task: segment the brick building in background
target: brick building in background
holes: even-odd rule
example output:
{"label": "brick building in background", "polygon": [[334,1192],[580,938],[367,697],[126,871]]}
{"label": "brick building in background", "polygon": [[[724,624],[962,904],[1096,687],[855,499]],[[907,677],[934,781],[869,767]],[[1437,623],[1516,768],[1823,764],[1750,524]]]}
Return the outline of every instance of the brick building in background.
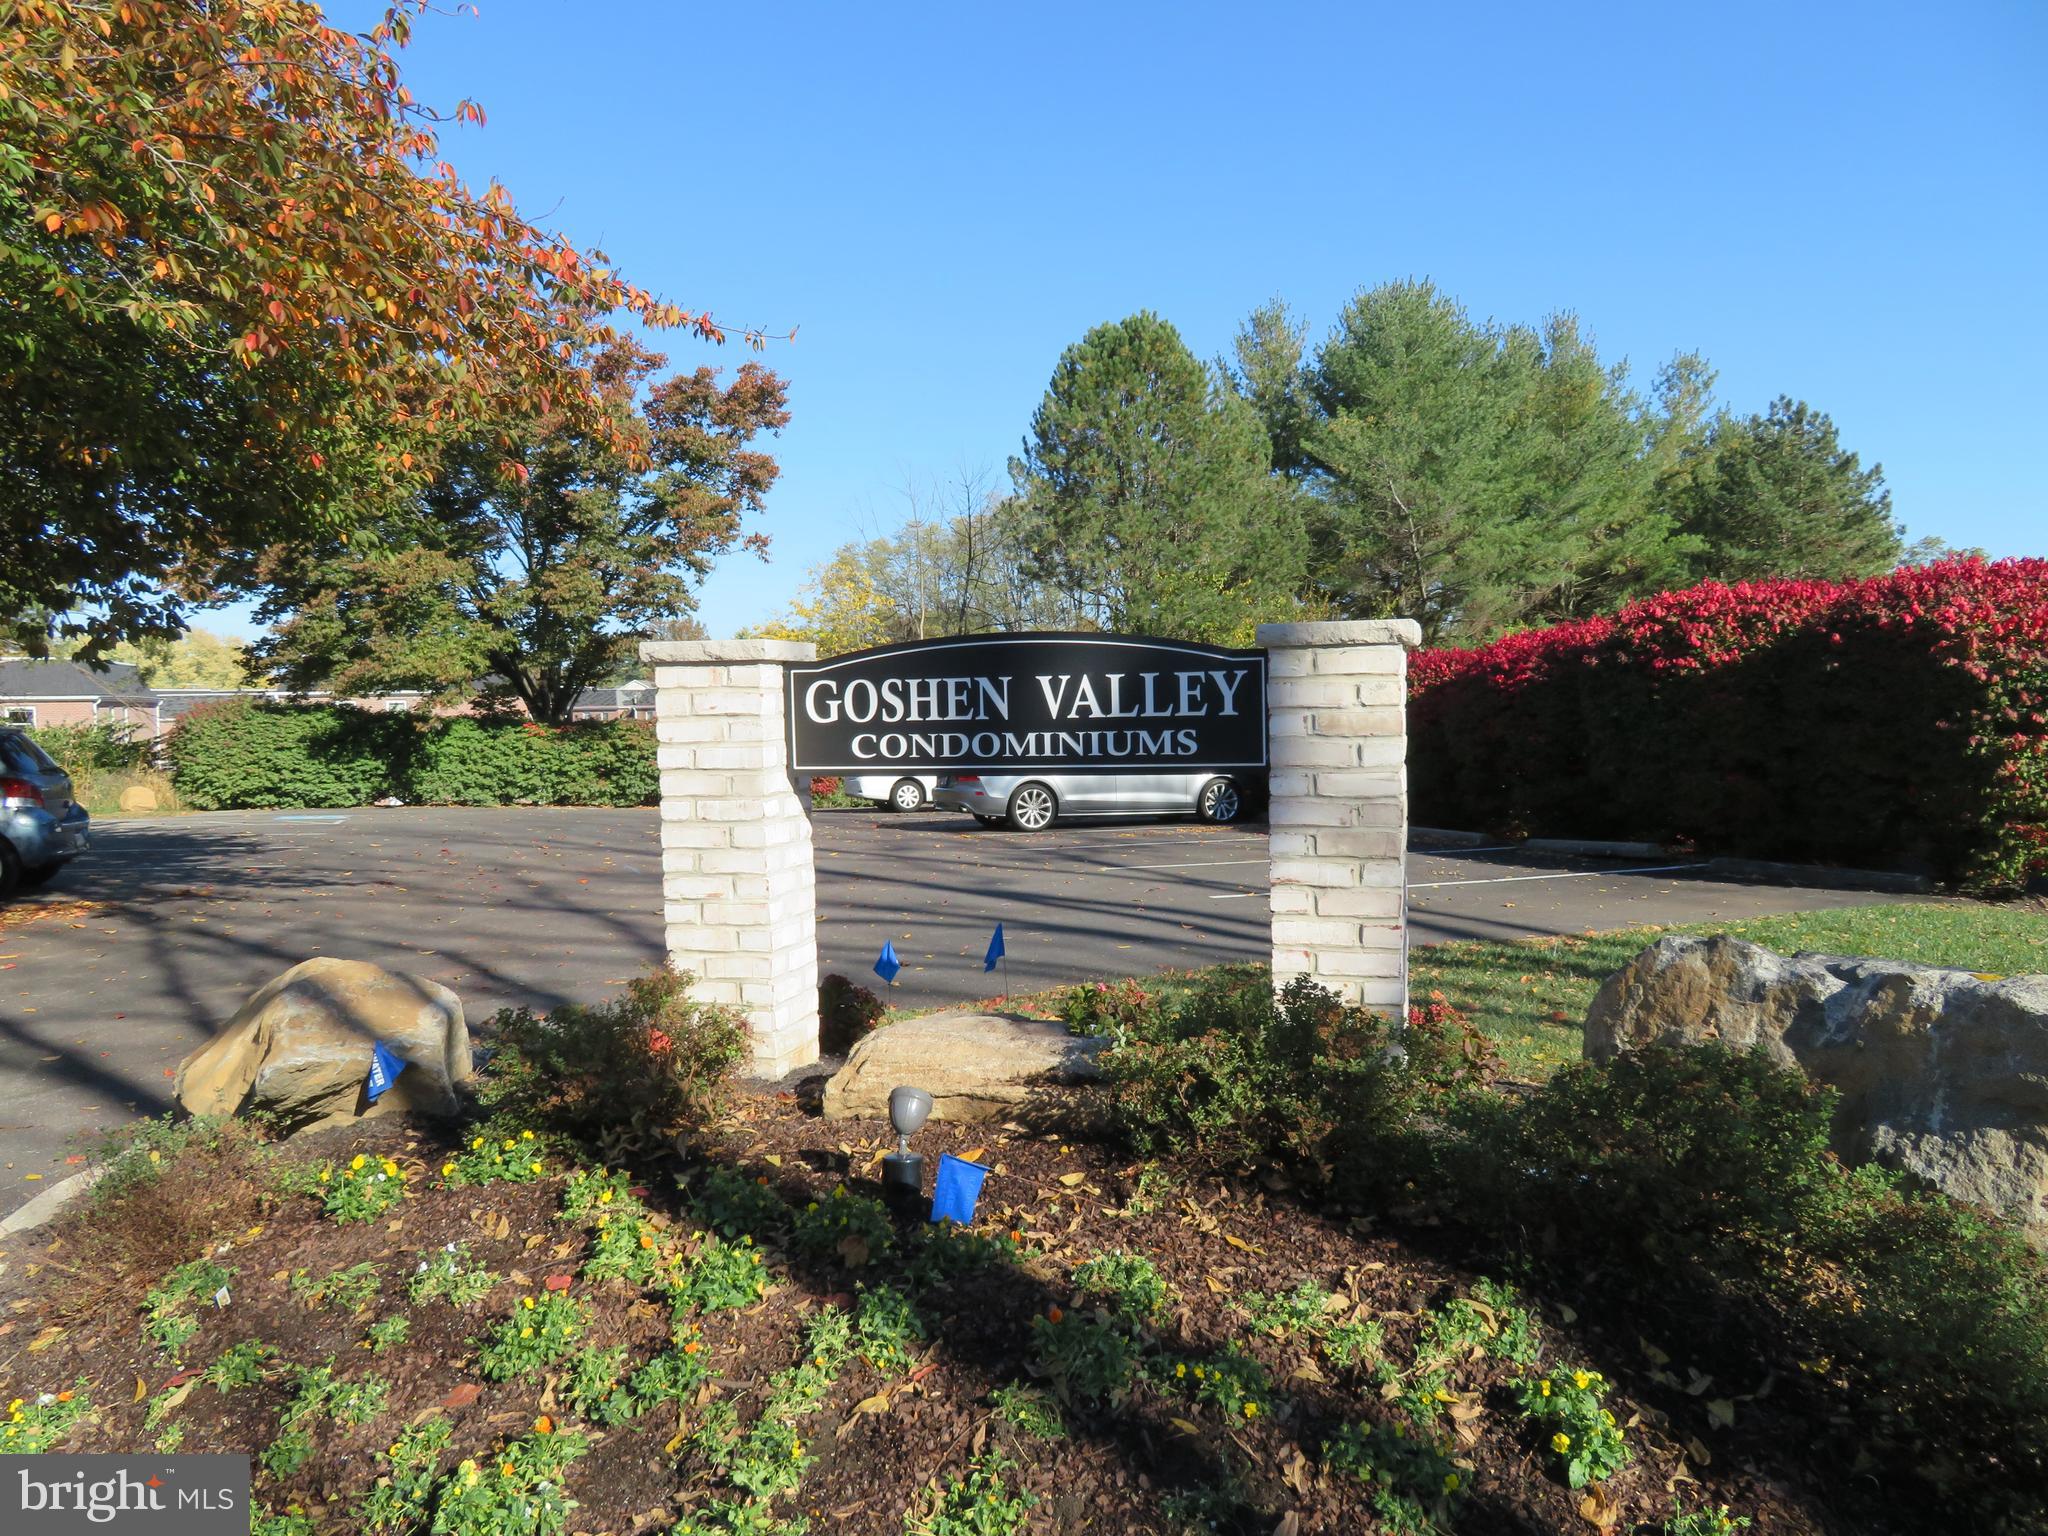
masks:
{"label": "brick building in background", "polygon": [[[72,661],[0,658],[0,722],[39,727],[114,724],[126,725],[137,740],[155,741],[168,733],[184,715],[203,705],[242,699],[313,703],[348,703],[367,710],[386,712],[428,709],[435,715],[468,715],[472,707],[465,702],[431,704],[424,693],[408,691],[339,699],[324,691],[295,695],[281,690],[143,686],[133,664],[110,663],[100,671]],[[585,689],[571,709],[571,720],[654,719],[654,688],[652,682],[634,681],[612,688]]]}

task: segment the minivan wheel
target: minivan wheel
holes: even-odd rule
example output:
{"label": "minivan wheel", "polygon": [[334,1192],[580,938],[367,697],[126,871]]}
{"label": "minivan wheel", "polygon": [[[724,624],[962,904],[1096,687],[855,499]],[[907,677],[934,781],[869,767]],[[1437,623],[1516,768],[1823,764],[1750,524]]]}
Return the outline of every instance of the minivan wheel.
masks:
{"label": "minivan wheel", "polygon": [[0,901],[14,894],[19,884],[22,871],[19,859],[10,845],[0,839]]}
{"label": "minivan wheel", "polygon": [[1048,829],[1055,823],[1058,813],[1056,796],[1049,787],[1041,783],[1031,782],[1019,787],[1009,799],[1007,819],[1011,828],[1018,831],[1035,832]]}
{"label": "minivan wheel", "polygon": [[905,778],[897,781],[891,790],[889,802],[893,809],[899,812],[915,812],[925,805],[925,795],[922,785],[915,779]]}
{"label": "minivan wheel", "polygon": [[1238,788],[1230,779],[1219,778],[1208,781],[1198,796],[1197,809],[1201,819],[1209,823],[1226,824],[1237,821],[1243,812],[1243,800]]}

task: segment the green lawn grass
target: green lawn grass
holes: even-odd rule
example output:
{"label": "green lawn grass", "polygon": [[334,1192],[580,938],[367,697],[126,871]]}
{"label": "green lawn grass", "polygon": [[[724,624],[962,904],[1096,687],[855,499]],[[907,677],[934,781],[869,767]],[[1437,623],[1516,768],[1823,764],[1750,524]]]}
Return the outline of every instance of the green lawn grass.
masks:
{"label": "green lawn grass", "polygon": [[1999,974],[2048,972],[2048,913],[2039,906],[1940,902],[1840,908],[1780,914],[1747,920],[1669,927],[1645,927],[1579,936],[1508,942],[1461,942],[1419,947],[1410,952],[1411,995],[1418,1000],[1438,991],[1491,1036],[1514,1075],[1540,1079],[1580,1055],[1584,1013],[1601,982],[1640,950],[1665,933],[1730,934],[1787,954],[1802,950],[1871,956]]}
{"label": "green lawn grass", "polygon": [[[1659,937],[1667,933],[1730,934],[1786,954],[1806,951],[1885,958],[2000,975],[2048,972],[2048,907],[2038,902],[2005,905],[1944,901],[1824,909],[1694,925],[1653,926],[1511,942],[1457,942],[1415,947],[1410,954],[1410,999],[1420,1002],[1437,993],[1469,1016],[1494,1042],[1512,1076],[1540,1080],[1581,1055],[1583,1015],[1603,980]],[[952,1006],[1056,1018],[1064,987]],[[1137,979],[1169,1001],[1192,987],[1202,971],[1171,971]],[[891,1009],[890,1021],[937,1008]]]}

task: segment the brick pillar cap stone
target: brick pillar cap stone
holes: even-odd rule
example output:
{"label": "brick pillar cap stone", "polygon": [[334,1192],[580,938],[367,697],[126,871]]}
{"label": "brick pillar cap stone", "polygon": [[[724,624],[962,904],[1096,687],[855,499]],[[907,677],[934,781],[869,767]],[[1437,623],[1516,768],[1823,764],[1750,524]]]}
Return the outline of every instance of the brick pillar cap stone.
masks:
{"label": "brick pillar cap stone", "polygon": [[643,641],[637,650],[641,661],[657,665],[676,665],[763,662],[805,662],[815,660],[817,653],[814,643],[773,639],[729,639],[700,641]]}
{"label": "brick pillar cap stone", "polygon": [[1409,650],[1421,647],[1422,637],[1419,623],[1408,619],[1341,621],[1263,624],[1256,628],[1256,643],[1261,647],[1276,649],[1330,646],[1359,646],[1397,644]]}

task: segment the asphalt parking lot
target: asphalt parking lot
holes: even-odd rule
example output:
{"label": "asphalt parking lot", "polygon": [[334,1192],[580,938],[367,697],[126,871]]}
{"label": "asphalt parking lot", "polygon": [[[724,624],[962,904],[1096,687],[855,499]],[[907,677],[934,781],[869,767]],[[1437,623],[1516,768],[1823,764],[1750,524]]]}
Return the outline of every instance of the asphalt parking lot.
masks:
{"label": "asphalt parking lot", "polygon": [[[64,1173],[108,1129],[167,1108],[174,1064],[225,1020],[248,993],[293,963],[321,953],[415,971],[455,988],[473,1021],[506,1006],[597,1000],[661,956],[658,826],[652,810],[421,809],[233,813],[101,823],[94,852],[44,890],[0,909],[0,1212]],[[996,921],[1005,923],[1009,990],[1024,992],[1073,981],[1260,957],[1267,951],[1265,830],[1174,822],[1072,823],[1033,837],[982,829],[962,814],[833,812],[815,818],[822,967],[880,986],[870,967],[886,939],[904,964],[890,1000],[915,1007],[986,998],[1004,990],[1004,974],[984,975],[981,959]],[[1518,937],[1896,899],[1861,893],[1729,883],[1655,861],[1537,861],[1510,848],[1410,854],[1412,940]]]}

